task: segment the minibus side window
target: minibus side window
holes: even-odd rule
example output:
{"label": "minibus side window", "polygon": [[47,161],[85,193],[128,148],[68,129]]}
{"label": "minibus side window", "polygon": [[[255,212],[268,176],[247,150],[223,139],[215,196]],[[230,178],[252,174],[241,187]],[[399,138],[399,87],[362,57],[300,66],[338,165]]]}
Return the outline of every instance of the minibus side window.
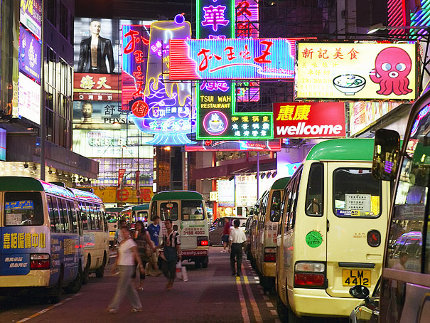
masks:
{"label": "minibus side window", "polygon": [[74,202],[72,201],[67,201],[68,208],[71,221],[71,232],[76,233],[78,232],[78,222],[77,215],[76,211],[74,207]]}
{"label": "minibus side window", "polygon": [[315,163],[311,165],[309,175],[308,184],[306,196],[306,214],[310,216],[322,216],[323,208],[323,186],[324,182],[323,167],[323,163]]}
{"label": "minibus side window", "polygon": [[162,221],[169,219],[173,221],[179,220],[178,219],[178,203],[176,202],[164,202],[160,204],[160,217]]}
{"label": "minibus side window", "polygon": [[299,193],[299,187],[302,171],[302,169],[299,170],[301,171],[299,171],[294,184],[293,199],[293,205],[290,214],[291,220],[290,218],[289,222],[291,225],[290,229],[293,229],[295,225],[296,217],[297,205]]}
{"label": "minibus side window", "polygon": [[289,227],[290,211],[291,211],[292,203],[293,202],[292,197],[293,197],[292,192],[295,180],[294,178],[293,180],[291,180],[285,192],[285,201],[284,222],[285,228],[284,232],[288,231]]}
{"label": "minibus side window", "polygon": [[27,226],[42,225],[44,221],[42,201],[40,192],[6,192],[5,195],[4,207],[5,213],[5,226]]}
{"label": "minibus side window", "polygon": [[155,201],[153,201],[151,207],[151,222],[152,220],[156,215],[157,217],[157,202]]}
{"label": "minibus side window", "polygon": [[272,196],[270,208],[270,221],[274,222],[278,222],[280,220],[281,212],[281,190],[275,190],[272,194]]}
{"label": "minibus side window", "polygon": [[67,209],[66,201],[63,199],[59,199],[59,205],[61,212],[60,211],[61,216],[62,230],[62,232],[69,232],[70,227],[69,223],[69,219]]}
{"label": "minibus side window", "polygon": [[83,230],[89,230],[90,227],[88,222],[89,220],[88,212],[87,211],[86,204],[82,202],[80,203],[80,207],[82,214],[81,219],[83,227]]}
{"label": "minibus side window", "polygon": [[339,217],[358,218],[376,218],[380,216],[381,212],[381,182],[373,177],[370,169],[358,168],[339,168],[333,171],[333,211],[335,215]]}
{"label": "minibus side window", "polygon": [[58,222],[58,215],[57,202],[56,198],[51,196],[47,196],[48,208],[49,212],[50,226],[50,231],[56,233],[54,232],[58,232],[57,228]]}

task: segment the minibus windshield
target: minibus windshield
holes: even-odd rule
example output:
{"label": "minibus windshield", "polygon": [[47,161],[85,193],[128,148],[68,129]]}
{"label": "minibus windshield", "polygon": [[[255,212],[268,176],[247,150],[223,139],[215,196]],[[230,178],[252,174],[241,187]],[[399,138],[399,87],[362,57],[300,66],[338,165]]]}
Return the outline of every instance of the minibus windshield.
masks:
{"label": "minibus windshield", "polygon": [[181,204],[182,206],[182,220],[187,221],[187,220],[191,221],[202,220],[204,219],[203,206],[203,202],[200,200],[183,200]]}
{"label": "minibus windshield", "polygon": [[167,219],[174,221],[178,220],[178,203],[176,202],[164,202],[160,204],[160,217],[162,221],[166,220]]}
{"label": "minibus windshield", "polygon": [[43,225],[43,214],[41,196],[40,192],[6,192],[5,195],[4,207],[5,213],[5,226],[24,226]]}

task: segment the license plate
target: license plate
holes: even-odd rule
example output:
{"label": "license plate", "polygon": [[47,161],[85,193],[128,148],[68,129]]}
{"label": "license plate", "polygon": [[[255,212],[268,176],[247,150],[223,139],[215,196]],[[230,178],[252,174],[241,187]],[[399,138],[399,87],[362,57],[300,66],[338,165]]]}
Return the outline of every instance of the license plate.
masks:
{"label": "license plate", "polygon": [[369,287],[371,286],[371,271],[369,270],[363,270],[347,269],[343,269],[342,274],[342,280],[343,286],[350,286],[361,285]]}
{"label": "license plate", "polygon": [[115,235],[115,233],[116,232],[113,231],[109,232],[109,235],[112,237],[116,236]]}

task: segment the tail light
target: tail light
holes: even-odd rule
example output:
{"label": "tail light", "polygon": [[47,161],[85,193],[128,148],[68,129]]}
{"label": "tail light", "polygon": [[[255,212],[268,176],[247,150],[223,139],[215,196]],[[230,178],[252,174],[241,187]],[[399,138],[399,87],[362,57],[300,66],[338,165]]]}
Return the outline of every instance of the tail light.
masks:
{"label": "tail light", "polygon": [[325,264],[318,262],[300,262],[295,264],[294,287],[311,288],[324,288],[326,285]]}
{"label": "tail light", "polygon": [[50,258],[49,254],[31,254],[30,257],[30,270],[41,270],[50,269]]}
{"label": "tail light", "polygon": [[381,241],[381,235],[379,231],[377,230],[372,230],[367,233],[367,241],[370,247],[377,247],[380,245]]}
{"label": "tail light", "polygon": [[264,262],[276,262],[276,248],[265,248],[264,251]]}
{"label": "tail light", "polygon": [[197,246],[208,246],[209,244],[208,237],[206,236],[198,236],[197,239]]}

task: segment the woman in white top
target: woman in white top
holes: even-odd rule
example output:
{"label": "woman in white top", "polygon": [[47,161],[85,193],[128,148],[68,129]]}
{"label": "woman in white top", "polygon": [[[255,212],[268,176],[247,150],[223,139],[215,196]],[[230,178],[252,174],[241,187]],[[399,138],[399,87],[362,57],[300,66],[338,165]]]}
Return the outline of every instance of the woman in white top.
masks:
{"label": "woman in white top", "polygon": [[121,231],[123,238],[118,249],[118,255],[113,270],[115,272],[117,265],[119,268],[119,279],[114,297],[108,308],[108,313],[117,313],[121,302],[125,295],[127,295],[132,306],[132,312],[138,312],[142,311],[142,305],[138,295],[132,283],[132,276],[135,270],[135,263],[138,263],[138,267],[143,275],[144,269],[140,258],[138,254],[137,245],[131,237],[130,230],[126,227],[122,227]]}

